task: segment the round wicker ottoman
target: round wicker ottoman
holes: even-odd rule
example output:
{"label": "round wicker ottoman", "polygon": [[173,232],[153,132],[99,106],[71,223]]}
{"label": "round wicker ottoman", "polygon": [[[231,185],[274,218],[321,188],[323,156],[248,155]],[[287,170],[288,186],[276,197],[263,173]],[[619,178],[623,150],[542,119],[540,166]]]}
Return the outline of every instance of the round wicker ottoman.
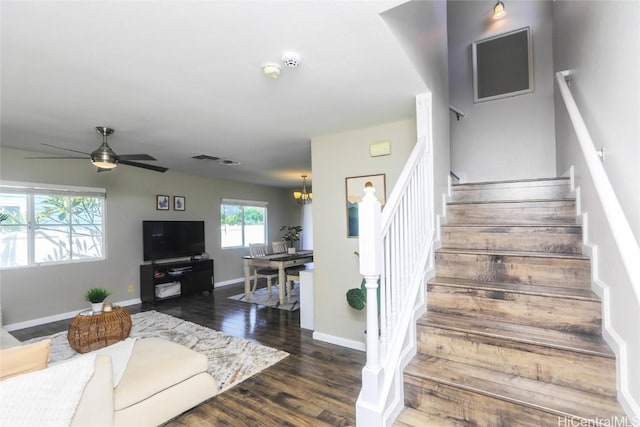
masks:
{"label": "round wicker ottoman", "polygon": [[89,312],[82,312],[72,319],[69,325],[68,332],[68,340],[71,347],[79,353],[84,353],[102,348],[120,341],[126,339],[129,335],[131,328],[131,318],[128,312],[122,307],[119,307],[110,312],[93,313]]}

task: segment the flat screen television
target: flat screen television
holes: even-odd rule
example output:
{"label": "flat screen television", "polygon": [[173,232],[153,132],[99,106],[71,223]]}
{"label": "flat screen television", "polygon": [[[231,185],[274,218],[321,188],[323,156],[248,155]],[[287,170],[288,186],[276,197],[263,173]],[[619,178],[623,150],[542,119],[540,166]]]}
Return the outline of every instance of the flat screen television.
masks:
{"label": "flat screen television", "polygon": [[157,221],[145,220],[143,223],[143,260],[148,261],[186,257],[201,255],[205,250],[204,221]]}

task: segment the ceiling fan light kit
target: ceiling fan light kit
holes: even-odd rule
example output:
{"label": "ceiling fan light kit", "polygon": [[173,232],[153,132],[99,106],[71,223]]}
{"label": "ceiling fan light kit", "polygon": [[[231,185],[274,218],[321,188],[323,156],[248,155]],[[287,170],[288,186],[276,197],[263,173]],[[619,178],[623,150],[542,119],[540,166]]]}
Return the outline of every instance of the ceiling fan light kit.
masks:
{"label": "ceiling fan light kit", "polygon": [[[93,152],[89,153],[45,143],[43,145],[88,156],[92,164],[98,168],[98,172],[111,170],[115,168],[120,164],[136,167],[163,173],[169,168],[136,162],[135,160],[153,161],[158,160],[147,154],[137,154],[119,155],[115,153],[107,143],[107,137],[113,133],[115,129],[99,126],[96,129],[97,133],[103,136],[103,141],[101,146]],[[27,157],[34,159],[87,159],[87,157],[79,157]]]}

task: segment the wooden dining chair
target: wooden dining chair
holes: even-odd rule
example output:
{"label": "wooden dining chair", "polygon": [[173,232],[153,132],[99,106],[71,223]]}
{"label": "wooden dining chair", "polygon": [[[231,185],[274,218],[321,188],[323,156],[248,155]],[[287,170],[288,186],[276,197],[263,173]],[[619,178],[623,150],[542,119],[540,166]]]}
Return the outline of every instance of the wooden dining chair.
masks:
{"label": "wooden dining chair", "polygon": [[[272,280],[275,278],[277,281],[279,274],[278,269],[261,267],[254,267],[254,281],[251,293],[255,292],[257,285],[258,279],[261,277],[266,278],[267,282],[267,289],[269,294],[271,294]],[[267,246],[263,244],[250,244],[250,256],[262,256],[267,255]]]}
{"label": "wooden dining chair", "polygon": [[292,267],[285,269],[286,283],[286,289],[287,301],[290,301],[291,291],[295,282],[300,282],[300,271],[304,271],[306,268],[304,264],[300,266]]}
{"label": "wooden dining chair", "polygon": [[272,243],[272,249],[273,253],[283,253],[287,252],[288,248],[287,243],[284,241],[275,241],[273,242]]}

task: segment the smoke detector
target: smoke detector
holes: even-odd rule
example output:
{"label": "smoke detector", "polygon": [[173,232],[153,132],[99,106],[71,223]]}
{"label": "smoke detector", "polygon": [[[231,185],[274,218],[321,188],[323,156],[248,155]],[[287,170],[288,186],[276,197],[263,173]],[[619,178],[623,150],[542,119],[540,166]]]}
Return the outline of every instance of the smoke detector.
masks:
{"label": "smoke detector", "polygon": [[274,63],[267,63],[262,66],[262,68],[264,75],[273,79],[277,79],[281,73],[281,69],[279,65]]}
{"label": "smoke detector", "polygon": [[281,59],[285,66],[289,67],[290,68],[296,68],[300,63],[300,56],[297,52],[287,51],[282,54],[282,55]]}

